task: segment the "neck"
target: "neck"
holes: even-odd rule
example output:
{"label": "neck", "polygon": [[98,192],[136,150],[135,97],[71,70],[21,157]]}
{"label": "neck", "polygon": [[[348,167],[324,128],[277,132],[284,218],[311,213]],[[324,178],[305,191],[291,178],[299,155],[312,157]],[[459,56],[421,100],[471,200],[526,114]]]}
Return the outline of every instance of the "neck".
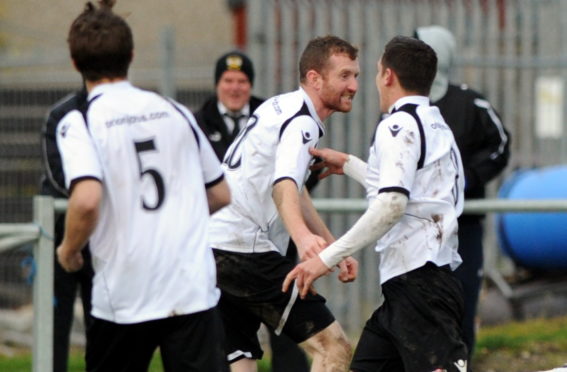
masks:
{"label": "neck", "polygon": [[90,93],[95,87],[103,84],[112,83],[118,82],[127,80],[126,79],[126,77],[121,77],[117,78],[103,78],[99,80],[95,81],[86,80],[85,83],[87,91],[88,92]]}
{"label": "neck", "polygon": [[318,116],[321,121],[324,121],[336,111],[326,107],[315,90],[311,87],[301,84],[302,89],[305,91],[311,100]]}

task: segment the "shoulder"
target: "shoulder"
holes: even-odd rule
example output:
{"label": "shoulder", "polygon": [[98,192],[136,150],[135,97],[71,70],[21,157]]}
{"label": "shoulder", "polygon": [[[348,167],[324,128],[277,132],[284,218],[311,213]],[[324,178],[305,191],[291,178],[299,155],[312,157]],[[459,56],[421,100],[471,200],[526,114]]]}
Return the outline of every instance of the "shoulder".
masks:
{"label": "shoulder", "polygon": [[65,97],[56,103],[51,109],[48,114],[48,117],[53,120],[61,120],[65,115],[74,110],[79,110],[87,101],[87,95],[85,91],[80,91],[69,95]]}
{"label": "shoulder", "polygon": [[379,128],[389,127],[397,125],[406,127],[413,128],[417,125],[417,122],[413,115],[407,112],[403,111],[397,111],[384,118],[379,124]]}
{"label": "shoulder", "polygon": [[403,111],[397,111],[387,117],[379,123],[376,132],[376,136],[375,140],[384,141],[382,140],[388,141],[402,139],[408,137],[416,137],[419,130],[417,120],[410,114]]}

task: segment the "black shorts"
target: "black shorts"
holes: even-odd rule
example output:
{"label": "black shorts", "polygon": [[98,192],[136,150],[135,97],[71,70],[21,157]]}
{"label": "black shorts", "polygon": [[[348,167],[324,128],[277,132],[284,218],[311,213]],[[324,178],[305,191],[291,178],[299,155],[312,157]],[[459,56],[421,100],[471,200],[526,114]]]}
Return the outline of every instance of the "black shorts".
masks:
{"label": "black shorts", "polygon": [[350,370],[358,372],[404,371],[409,372],[430,372],[438,368],[453,372],[464,372],[470,369],[470,362],[467,363],[468,353],[462,335],[461,321],[463,314],[463,295],[461,285],[448,268],[440,268],[428,262],[425,266],[391,279],[382,285],[385,300],[381,307],[375,311],[366,324],[354,354]]}
{"label": "black shorts", "polygon": [[219,307],[224,323],[226,338],[228,361],[233,362],[243,358],[261,359],[263,353],[257,335],[261,322],[278,334],[283,333],[297,343],[302,342],[329,326],[335,319],[325,304],[325,300],[322,296],[309,294],[304,300],[299,297],[295,286],[286,293],[281,290],[284,279],[296,264],[277,252],[255,253],[237,253],[214,249],[217,268],[218,285],[221,290],[221,297]]}
{"label": "black shorts", "polygon": [[224,345],[224,335],[218,309],[211,309],[201,312],[133,324],[118,324],[93,317],[93,323],[87,330],[86,369],[90,372],[132,372],[147,371],[155,350],[159,347],[164,367],[164,371],[169,372],[185,371],[200,372],[224,372],[228,370]]}

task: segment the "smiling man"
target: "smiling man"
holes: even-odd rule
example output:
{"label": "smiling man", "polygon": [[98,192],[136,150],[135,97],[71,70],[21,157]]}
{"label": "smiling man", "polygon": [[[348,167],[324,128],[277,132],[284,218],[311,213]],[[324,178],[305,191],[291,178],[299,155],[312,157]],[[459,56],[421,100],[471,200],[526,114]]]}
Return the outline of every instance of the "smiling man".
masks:
{"label": "smiling man", "polygon": [[[341,327],[324,303],[323,296],[310,294],[304,298],[297,297],[297,291],[282,293],[280,289],[286,275],[295,264],[285,256],[290,237],[297,246],[300,258],[304,260],[321,252],[334,238],[318,215],[304,186],[312,159],[308,149],[317,145],[326,130],[323,122],[335,112],[349,112],[358,86],[359,65],[356,48],[342,39],[332,36],[311,39],[301,56],[299,65],[300,85],[298,90],[270,98],[256,110],[226,153],[223,165],[233,196],[233,203],[212,219],[209,231],[209,238],[215,254],[219,287],[221,291],[220,308],[227,337],[227,356],[233,372],[256,371],[256,359],[262,358],[262,350],[256,334],[261,322],[278,334],[283,333],[300,345],[312,356],[311,371],[345,372],[351,357],[350,345]],[[339,279],[351,282],[356,277],[358,266],[356,261],[350,257],[342,261]]]}
{"label": "smiling man", "polygon": [[246,123],[252,113],[264,100],[251,95],[254,81],[254,68],[251,60],[244,53],[234,50],[223,55],[216,61],[214,74],[215,82],[215,94],[207,100],[195,115],[197,122],[208,138],[218,158],[222,161],[226,151],[237,135],[240,130]]}

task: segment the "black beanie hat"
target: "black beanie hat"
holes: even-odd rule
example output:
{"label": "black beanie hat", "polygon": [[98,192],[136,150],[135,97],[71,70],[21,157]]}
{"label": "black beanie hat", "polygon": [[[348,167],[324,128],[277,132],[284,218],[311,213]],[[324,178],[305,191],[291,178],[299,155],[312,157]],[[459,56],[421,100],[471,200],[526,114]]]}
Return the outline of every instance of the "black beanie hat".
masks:
{"label": "black beanie hat", "polygon": [[246,55],[239,51],[235,50],[225,54],[218,59],[216,63],[214,78],[215,78],[215,87],[220,79],[220,78],[223,73],[228,70],[235,71],[240,71],[247,75],[247,76],[252,86],[253,85],[254,79],[254,70],[252,62]]}

